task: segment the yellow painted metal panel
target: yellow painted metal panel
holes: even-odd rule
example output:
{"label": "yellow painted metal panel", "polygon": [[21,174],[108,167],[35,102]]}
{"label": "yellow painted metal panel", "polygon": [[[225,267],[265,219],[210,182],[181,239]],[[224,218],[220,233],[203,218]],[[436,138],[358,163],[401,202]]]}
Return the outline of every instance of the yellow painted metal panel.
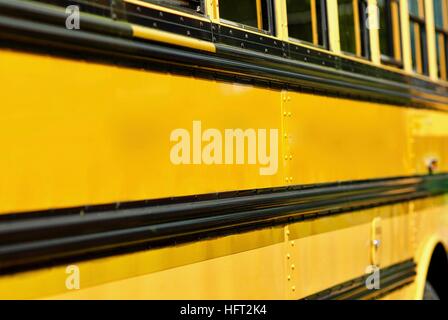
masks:
{"label": "yellow painted metal panel", "polygon": [[99,297],[107,299],[245,299],[283,299],[285,281],[282,273],[283,267],[283,243],[272,246],[193,264],[156,273],[107,284],[78,291],[74,291],[58,296],[48,297],[52,299],[95,299]]}
{"label": "yellow painted metal panel", "polygon": [[316,183],[328,181],[355,180],[393,176],[399,176],[412,174],[408,161],[409,150],[406,143],[408,135],[405,109],[365,102],[353,101],[309,94],[291,93],[290,107],[292,115],[288,118],[289,126],[288,137],[292,152],[291,171],[295,183],[300,184]]}
{"label": "yellow painted metal panel", "polygon": [[213,128],[220,130],[239,128],[246,129],[280,129],[280,92],[239,85],[116,67],[6,51],[0,51],[0,68],[5,71],[13,64],[15,72],[1,73],[2,97],[0,128],[0,143],[6,156],[0,159],[1,180],[0,185],[0,212],[20,211],[166,197],[231,190],[281,186],[283,182],[281,165],[275,175],[260,175],[260,165],[174,165],[170,159],[170,150],[175,143],[170,141],[170,134],[174,129],[185,128],[191,132],[193,121],[200,120],[204,129]]}
{"label": "yellow painted metal panel", "polygon": [[[181,295],[185,290],[185,280],[193,279],[197,282],[207,282],[202,277],[204,273],[204,265],[212,265],[205,261],[238,261],[239,256],[244,258],[244,252],[252,252],[247,255],[264,261],[266,269],[278,271],[278,273],[272,274],[269,281],[283,280],[281,273],[283,269],[283,260],[276,258],[279,254],[283,255],[283,251],[278,249],[284,242],[283,227],[277,227],[191,243],[187,244],[120,255],[99,259],[74,263],[79,269],[81,290],[76,295],[82,295],[85,289],[96,287],[100,288],[108,283],[123,283],[128,280],[132,281],[151,274],[153,281],[160,281],[158,275],[174,274],[170,270],[180,270],[189,265],[193,265],[193,268],[189,267],[190,272],[199,271],[187,278],[177,277],[176,284],[169,281],[168,285],[177,285],[171,289],[171,293]],[[66,280],[68,276],[66,272],[67,264],[57,267],[9,275],[0,277],[0,299],[23,299],[40,298],[62,294],[71,293],[66,287]],[[223,267],[219,271],[225,275],[233,288],[237,285],[232,278],[238,271],[230,272]],[[148,291],[149,297],[155,297],[158,293],[165,296],[168,292],[151,291],[147,288],[158,288],[141,284],[139,291]],[[207,278],[208,286],[213,286],[215,282]],[[104,289],[98,298],[107,296]],[[244,269],[246,265],[237,263],[234,268],[240,266]],[[131,292],[127,292],[126,298],[133,298]],[[111,295],[118,295],[123,291],[119,290]],[[240,283],[242,287],[246,283]],[[246,288],[250,288],[248,283]],[[255,269],[255,265],[251,266]]]}
{"label": "yellow painted metal panel", "polygon": [[448,172],[448,115],[444,113],[440,113],[431,111],[413,110],[408,113],[408,123],[412,130],[412,139],[413,161],[416,173],[421,174],[428,174],[428,162],[432,159],[437,160],[438,166],[437,172]]}

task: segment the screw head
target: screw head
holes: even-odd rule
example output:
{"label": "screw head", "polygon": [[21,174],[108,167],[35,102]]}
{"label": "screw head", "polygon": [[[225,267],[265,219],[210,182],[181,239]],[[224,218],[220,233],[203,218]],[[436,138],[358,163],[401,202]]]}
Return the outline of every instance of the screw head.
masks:
{"label": "screw head", "polygon": [[373,239],[373,244],[375,248],[379,248],[380,244],[381,246],[381,241],[379,239],[375,239],[374,241]]}

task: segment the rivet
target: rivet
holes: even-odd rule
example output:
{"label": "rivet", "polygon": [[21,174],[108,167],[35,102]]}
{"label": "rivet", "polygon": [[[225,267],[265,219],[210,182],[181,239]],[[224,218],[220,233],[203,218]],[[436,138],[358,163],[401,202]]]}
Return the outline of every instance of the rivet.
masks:
{"label": "rivet", "polygon": [[286,110],[283,114],[285,117],[287,114]]}
{"label": "rivet", "polygon": [[288,160],[288,156],[286,154],[285,159],[286,160]]}
{"label": "rivet", "polygon": [[292,156],[291,154],[289,157],[289,158],[291,161],[293,157]]}
{"label": "rivet", "polygon": [[288,282],[289,281],[291,280],[291,276],[289,274],[287,277]]}
{"label": "rivet", "polygon": [[292,288],[292,291],[294,291],[296,290],[295,286],[292,286],[291,290]]}
{"label": "rivet", "polygon": [[293,270],[295,269],[295,265],[293,263],[291,266],[292,271]]}
{"label": "rivet", "polygon": [[294,241],[291,241],[291,246],[294,246],[295,245]]}
{"label": "rivet", "polygon": [[288,254],[286,255],[287,259],[290,259],[290,254]]}
{"label": "rivet", "polygon": [[291,112],[288,112],[288,116],[291,117]]}
{"label": "rivet", "polygon": [[289,136],[285,133],[284,136],[286,138]]}

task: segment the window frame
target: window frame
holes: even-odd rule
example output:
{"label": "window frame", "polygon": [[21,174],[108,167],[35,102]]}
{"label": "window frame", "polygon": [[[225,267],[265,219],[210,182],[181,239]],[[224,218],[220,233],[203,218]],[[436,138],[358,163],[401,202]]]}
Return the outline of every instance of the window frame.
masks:
{"label": "window frame", "polygon": [[[289,34],[288,9],[286,4],[286,25],[288,29],[288,40],[294,43],[301,44],[306,44],[310,45],[327,50],[329,50],[330,45],[329,44],[328,18],[327,9],[327,0],[311,0],[310,4],[315,6],[311,8],[312,28],[313,38],[313,42],[311,42],[293,37],[292,38]],[[319,44],[319,34],[318,36],[319,27],[317,13],[317,5],[320,5],[322,14],[321,19],[321,24],[322,40],[323,44]]]}
{"label": "window frame", "polygon": [[[241,23],[226,19],[221,17],[220,11],[220,7],[218,7],[219,15],[219,22],[223,25],[240,28],[244,30],[259,33],[266,35],[276,37],[276,25],[274,7],[274,0],[254,0],[257,4],[257,8],[261,8],[261,1],[265,1],[267,5],[266,6],[267,10],[269,30],[260,29],[252,26],[246,25]],[[257,21],[259,27],[260,25],[260,18],[263,14],[257,11]],[[221,0],[218,2],[223,1]]]}

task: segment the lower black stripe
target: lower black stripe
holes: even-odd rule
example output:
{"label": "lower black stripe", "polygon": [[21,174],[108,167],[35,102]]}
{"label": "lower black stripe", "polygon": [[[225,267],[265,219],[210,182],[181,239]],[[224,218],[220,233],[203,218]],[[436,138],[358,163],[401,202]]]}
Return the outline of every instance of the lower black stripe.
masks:
{"label": "lower black stripe", "polygon": [[8,272],[16,268],[28,267],[68,259],[81,259],[84,255],[112,254],[117,249],[167,245],[184,241],[197,241],[201,239],[226,234],[231,234],[253,229],[328,216],[334,214],[400,202],[444,193],[448,191],[448,174],[409,177],[331,184],[274,189],[266,189],[157,200],[120,204],[7,215],[0,216],[0,272]]}
{"label": "lower black stripe", "polygon": [[404,286],[413,282],[416,274],[416,263],[412,260],[408,260],[385,268],[380,269],[379,275],[380,285],[378,289],[368,289],[366,282],[371,274],[367,274],[363,276],[353,279],[312,295],[305,298],[305,300],[355,300],[378,299]]}

